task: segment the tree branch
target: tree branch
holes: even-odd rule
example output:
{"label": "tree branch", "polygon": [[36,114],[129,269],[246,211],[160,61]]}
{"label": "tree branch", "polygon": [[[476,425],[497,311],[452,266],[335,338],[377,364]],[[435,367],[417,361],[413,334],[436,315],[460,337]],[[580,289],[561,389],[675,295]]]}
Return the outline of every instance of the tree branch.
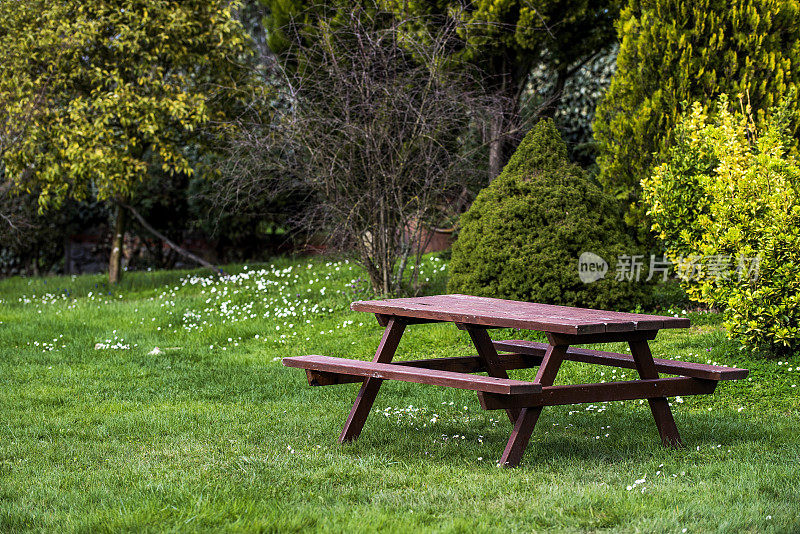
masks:
{"label": "tree branch", "polygon": [[121,202],[118,204],[131,212],[131,213],[144,228],[161,240],[168,246],[177,253],[196,262],[204,267],[208,268],[217,272],[221,272],[220,268],[197,256],[176,244],[154,228],[147,222],[135,208],[127,204]]}

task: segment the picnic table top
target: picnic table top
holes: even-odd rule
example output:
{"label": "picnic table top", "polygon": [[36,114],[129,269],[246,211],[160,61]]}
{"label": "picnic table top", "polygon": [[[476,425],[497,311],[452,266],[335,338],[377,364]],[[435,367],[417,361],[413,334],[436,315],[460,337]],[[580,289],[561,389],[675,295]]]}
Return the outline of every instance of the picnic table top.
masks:
{"label": "picnic table top", "polygon": [[455,294],[447,295],[363,301],[356,301],[351,304],[351,310],[387,315],[479,325],[500,328],[517,328],[564,334],[590,334],[610,332],[652,331],[667,328],[686,328],[690,326],[689,318],[681,318],[570,307]]}

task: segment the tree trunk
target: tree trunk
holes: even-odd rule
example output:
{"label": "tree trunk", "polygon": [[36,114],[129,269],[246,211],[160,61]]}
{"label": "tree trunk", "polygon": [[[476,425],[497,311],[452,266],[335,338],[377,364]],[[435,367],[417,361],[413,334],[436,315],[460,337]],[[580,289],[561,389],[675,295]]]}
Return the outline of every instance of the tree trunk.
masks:
{"label": "tree trunk", "polygon": [[[489,184],[501,173],[503,165],[503,150],[506,139],[504,133],[504,129],[505,123],[504,119],[505,109],[498,109],[496,113],[491,117],[489,127],[490,142],[489,147]],[[493,79],[498,83],[495,90],[504,99],[507,95],[508,87],[510,75],[504,58],[499,68],[499,76]]]}
{"label": "tree trunk", "polygon": [[553,118],[558,110],[564,91],[565,85],[570,75],[567,71],[561,69],[556,72],[556,80],[548,96],[544,106],[539,115],[543,118]]}
{"label": "tree trunk", "polygon": [[115,203],[117,211],[111,250],[109,261],[109,284],[118,284],[121,278],[121,263],[124,240],[124,235],[127,219],[127,210],[117,203]]}
{"label": "tree trunk", "polygon": [[64,240],[64,275],[72,275],[72,249],[71,240],[68,234]]}
{"label": "tree trunk", "polygon": [[382,276],[373,259],[369,255],[366,251],[361,254],[361,262],[367,272],[373,291],[378,292],[381,286]]}
{"label": "tree trunk", "polygon": [[490,184],[502,171],[503,163],[503,146],[504,142],[503,129],[503,117],[502,113],[498,113],[490,121],[489,167],[489,180]]}

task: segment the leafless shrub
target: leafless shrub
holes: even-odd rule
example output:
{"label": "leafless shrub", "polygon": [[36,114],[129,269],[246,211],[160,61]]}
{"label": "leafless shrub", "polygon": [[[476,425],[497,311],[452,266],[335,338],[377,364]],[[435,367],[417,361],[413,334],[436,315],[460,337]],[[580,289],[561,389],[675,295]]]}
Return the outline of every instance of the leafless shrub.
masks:
{"label": "leafless shrub", "polygon": [[476,157],[485,152],[479,128],[510,105],[498,97],[489,96],[467,65],[458,63],[452,47],[459,42],[456,16],[435,35],[408,37],[421,28],[434,26],[396,18],[371,5],[370,9],[359,8],[329,24],[318,23],[316,39],[310,39],[295,26],[286,30],[292,41],[287,57],[277,63],[284,80],[272,120],[238,124],[218,192],[220,200],[233,209],[251,204],[257,199],[302,193],[305,200],[293,219],[306,232],[325,235],[330,246],[349,253],[365,267],[375,290],[383,294],[419,289],[418,271],[429,230],[456,216],[466,202],[467,186],[485,181],[486,169]]}

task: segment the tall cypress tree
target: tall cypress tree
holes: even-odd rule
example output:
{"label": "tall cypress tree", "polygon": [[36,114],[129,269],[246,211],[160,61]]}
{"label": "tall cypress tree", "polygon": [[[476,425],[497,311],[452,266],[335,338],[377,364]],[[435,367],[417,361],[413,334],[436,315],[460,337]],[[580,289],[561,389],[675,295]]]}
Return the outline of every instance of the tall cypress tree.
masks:
{"label": "tall cypress tree", "polygon": [[[593,127],[599,147],[600,178],[607,189],[630,204],[626,218],[630,224],[639,224],[646,233],[644,210],[639,204],[640,181],[648,175],[659,156],[669,145],[677,118],[686,103],[694,101],[712,102],[721,92],[735,97],[741,93],[744,105],[750,103],[757,120],[800,82],[800,2],[793,0],[630,0],[616,25],[621,45],[617,60],[617,71],[607,92],[599,104]],[[793,124],[791,132],[796,133],[798,124]]]}

